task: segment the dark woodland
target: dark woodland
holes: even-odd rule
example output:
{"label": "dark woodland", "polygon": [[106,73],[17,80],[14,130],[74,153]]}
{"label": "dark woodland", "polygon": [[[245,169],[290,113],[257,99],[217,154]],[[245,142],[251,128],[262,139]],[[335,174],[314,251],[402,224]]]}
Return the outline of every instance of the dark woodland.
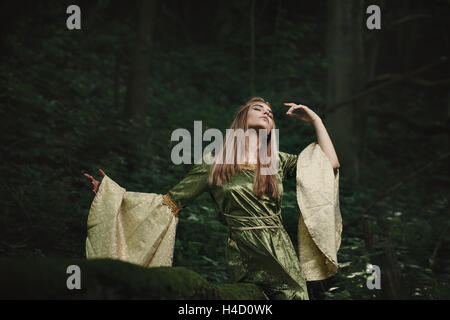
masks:
{"label": "dark woodland", "polygon": [[[93,270],[92,279],[104,279],[111,268],[118,275],[137,272],[125,287],[133,297],[157,298],[151,294],[160,288],[154,281],[192,281],[184,287],[171,283],[175,291],[162,294],[158,298],[251,299],[260,297],[254,288],[232,288],[227,275],[224,246],[227,229],[219,220],[207,193],[200,196],[180,213],[174,256],[173,274],[164,270],[144,270],[108,261],[91,265],[85,259],[86,221],[94,194],[84,172],[99,178],[99,167],[127,190],[163,194],[186,175],[191,165],[175,165],[169,160],[173,146],[170,133],[181,127],[193,133],[194,121],[202,121],[203,131],[209,128],[228,129],[235,110],[255,95],[270,101],[280,137],[280,151],[297,154],[316,138],[312,125],[287,117],[284,102],[304,104],[320,115],[334,144],[340,163],[340,205],[343,221],[342,243],[338,253],[339,273],[323,281],[307,282],[311,300],[425,300],[450,299],[450,221],[449,217],[450,103],[450,0],[348,1],[327,0],[309,1],[267,0],[223,1],[140,0],[132,1],[39,1],[1,1],[0,6],[0,116],[1,184],[0,244],[1,298],[50,298],[67,297],[55,289],[55,296],[31,293],[29,280],[54,285],[48,278],[71,259]],[[283,222],[296,247],[298,212],[294,180],[284,183]],[[81,8],[81,29],[68,30],[66,8],[73,3]],[[367,264],[381,267],[381,289],[367,289]],[[375,4],[381,9],[381,29],[367,29],[367,6]],[[101,293],[89,292],[82,298],[124,298],[132,296],[118,292],[110,282]],[[20,275],[30,272],[21,261],[36,261],[44,277]],[[150,291],[144,289],[142,283],[149,283]],[[118,286],[128,281],[121,277]]]}

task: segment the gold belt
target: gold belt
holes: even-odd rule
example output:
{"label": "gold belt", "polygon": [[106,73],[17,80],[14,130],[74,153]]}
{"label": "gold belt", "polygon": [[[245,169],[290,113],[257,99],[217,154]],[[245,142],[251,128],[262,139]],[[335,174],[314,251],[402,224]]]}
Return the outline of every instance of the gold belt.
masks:
{"label": "gold belt", "polygon": [[[239,219],[247,219],[252,220],[272,218],[281,216],[281,212],[278,213],[274,215],[255,217],[243,216],[239,216],[227,214],[223,213],[223,215],[229,217]],[[276,225],[271,225],[269,226],[264,226],[244,227],[235,227],[231,226],[230,228],[234,230],[244,230],[263,229],[277,229],[282,228],[282,226]]]}
{"label": "gold belt", "polygon": [[227,214],[223,213],[224,216],[233,217],[231,218],[246,219],[262,219],[271,218],[279,216],[281,216],[281,212],[278,213],[274,215],[264,216],[257,217],[249,216],[239,216]]}
{"label": "gold belt", "polygon": [[260,229],[279,229],[283,227],[281,226],[257,226],[255,227],[230,227],[231,229],[238,230],[243,230]]}

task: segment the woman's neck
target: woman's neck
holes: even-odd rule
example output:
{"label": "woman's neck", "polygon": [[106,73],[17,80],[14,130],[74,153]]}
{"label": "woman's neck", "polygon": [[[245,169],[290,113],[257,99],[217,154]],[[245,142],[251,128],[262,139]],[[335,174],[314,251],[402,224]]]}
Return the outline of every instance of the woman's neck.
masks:
{"label": "woman's neck", "polygon": [[248,136],[248,151],[245,155],[244,160],[245,158],[245,163],[253,164],[257,164],[258,147],[259,141],[259,137],[255,130],[250,130]]}

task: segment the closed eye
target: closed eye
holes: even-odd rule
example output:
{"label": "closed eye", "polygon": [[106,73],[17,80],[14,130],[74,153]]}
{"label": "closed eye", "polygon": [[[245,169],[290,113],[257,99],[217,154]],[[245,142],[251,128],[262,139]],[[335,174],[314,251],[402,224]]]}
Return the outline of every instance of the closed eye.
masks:
{"label": "closed eye", "polygon": [[[254,106],[253,109],[260,111],[262,111],[261,107],[257,106]],[[269,112],[269,116],[272,120],[273,118],[273,114],[270,110]]]}

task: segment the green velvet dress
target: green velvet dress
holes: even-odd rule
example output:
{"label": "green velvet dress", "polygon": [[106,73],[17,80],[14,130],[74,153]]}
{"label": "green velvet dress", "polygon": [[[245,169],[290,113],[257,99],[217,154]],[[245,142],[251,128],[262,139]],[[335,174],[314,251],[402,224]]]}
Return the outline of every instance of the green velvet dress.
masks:
{"label": "green velvet dress", "polygon": [[308,295],[306,282],[302,272],[298,257],[289,236],[283,226],[281,212],[283,185],[283,179],[295,178],[298,155],[279,152],[279,162],[277,175],[280,197],[276,199],[267,194],[260,200],[253,193],[254,167],[247,165],[245,169],[236,172],[229,182],[219,187],[209,185],[208,180],[210,165],[204,162],[200,164],[195,164],[182,181],[166,192],[180,209],[184,208],[195,198],[204,192],[209,193],[222,222],[228,226],[228,234],[226,246],[226,256],[229,276],[233,282],[247,282],[256,284],[262,289],[269,299],[293,299],[308,300]]}

